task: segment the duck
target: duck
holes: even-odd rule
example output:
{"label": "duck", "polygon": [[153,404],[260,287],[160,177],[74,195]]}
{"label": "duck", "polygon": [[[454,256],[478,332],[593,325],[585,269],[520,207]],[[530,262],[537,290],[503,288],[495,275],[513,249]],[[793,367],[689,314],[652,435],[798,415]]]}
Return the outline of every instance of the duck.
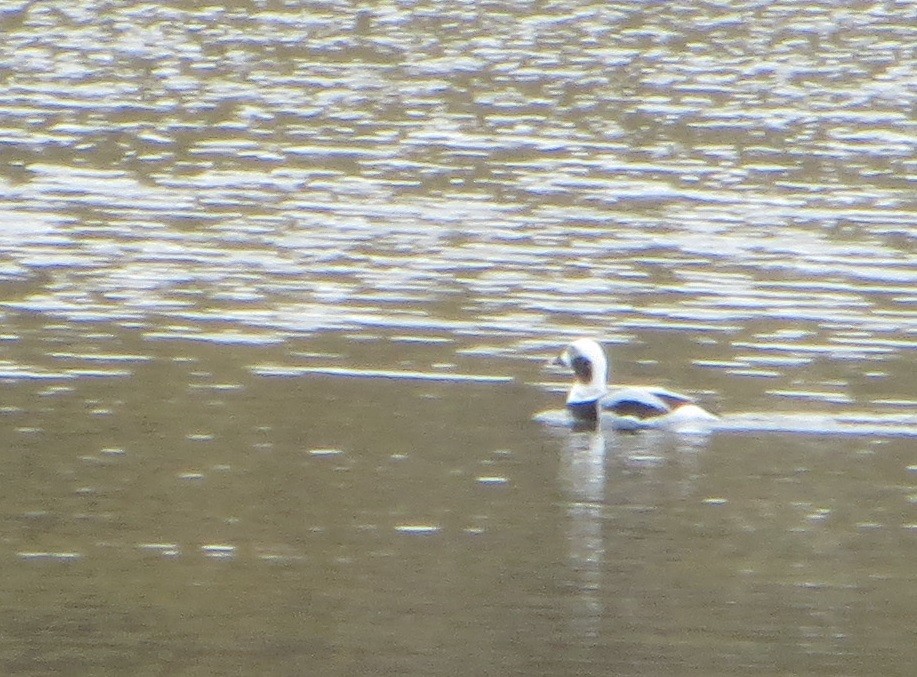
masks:
{"label": "duck", "polygon": [[633,430],[644,428],[667,428],[674,429],[697,428],[707,429],[720,418],[700,407],[691,397],[659,387],[625,386],[608,389],[608,373],[609,363],[602,345],[596,339],[582,338],[571,342],[551,364],[571,369],[574,374],[574,382],[566,397],[566,408],[576,423],[592,425],[610,423],[613,428]]}

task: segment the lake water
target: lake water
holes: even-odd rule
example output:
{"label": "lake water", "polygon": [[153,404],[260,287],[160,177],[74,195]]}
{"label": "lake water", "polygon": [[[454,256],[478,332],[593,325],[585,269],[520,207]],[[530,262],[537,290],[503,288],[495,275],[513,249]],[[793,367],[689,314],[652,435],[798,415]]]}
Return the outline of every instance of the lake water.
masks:
{"label": "lake water", "polygon": [[[917,470],[915,158],[913,6],[900,2],[376,2],[129,2],[9,2],[0,9],[0,435],[2,442],[0,509],[0,670],[5,674],[339,674],[344,675],[909,674],[917,660]],[[706,437],[573,431],[541,423],[535,415],[562,407],[566,376],[543,366],[569,339],[600,337],[612,353],[614,379],[686,390],[723,417],[723,428]]]}

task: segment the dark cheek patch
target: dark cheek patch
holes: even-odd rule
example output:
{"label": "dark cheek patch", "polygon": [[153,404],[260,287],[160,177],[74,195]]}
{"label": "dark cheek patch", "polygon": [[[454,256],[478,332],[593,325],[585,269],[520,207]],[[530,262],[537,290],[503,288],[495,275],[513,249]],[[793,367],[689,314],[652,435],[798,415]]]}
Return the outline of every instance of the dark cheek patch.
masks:
{"label": "dark cheek patch", "polygon": [[592,378],[592,365],[590,361],[584,357],[580,356],[576,356],[571,360],[571,365],[577,379],[582,382],[587,384],[591,382]]}

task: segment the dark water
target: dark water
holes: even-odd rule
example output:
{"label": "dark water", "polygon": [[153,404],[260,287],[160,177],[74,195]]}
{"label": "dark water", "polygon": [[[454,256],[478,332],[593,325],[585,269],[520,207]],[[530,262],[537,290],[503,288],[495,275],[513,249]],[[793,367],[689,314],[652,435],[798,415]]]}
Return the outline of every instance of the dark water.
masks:
{"label": "dark water", "polygon": [[[914,203],[914,12],[907,3],[431,3],[265,2],[9,3],[0,8],[0,419],[0,566],[0,670],[5,674],[909,674],[915,661],[917,518]],[[542,366],[569,338],[601,337],[612,352],[614,379],[688,390],[725,419],[710,438],[570,432],[532,420],[563,402],[562,376]]]}

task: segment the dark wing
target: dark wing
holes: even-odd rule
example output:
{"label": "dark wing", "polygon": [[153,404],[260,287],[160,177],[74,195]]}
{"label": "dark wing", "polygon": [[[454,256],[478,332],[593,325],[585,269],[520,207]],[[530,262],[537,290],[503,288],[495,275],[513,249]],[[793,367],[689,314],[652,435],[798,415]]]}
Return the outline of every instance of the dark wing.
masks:
{"label": "dark wing", "polygon": [[626,387],[614,390],[605,397],[601,403],[603,410],[610,411],[619,416],[627,416],[642,420],[649,419],[665,415],[683,405],[693,403],[692,399],[680,394],[658,388]]}

